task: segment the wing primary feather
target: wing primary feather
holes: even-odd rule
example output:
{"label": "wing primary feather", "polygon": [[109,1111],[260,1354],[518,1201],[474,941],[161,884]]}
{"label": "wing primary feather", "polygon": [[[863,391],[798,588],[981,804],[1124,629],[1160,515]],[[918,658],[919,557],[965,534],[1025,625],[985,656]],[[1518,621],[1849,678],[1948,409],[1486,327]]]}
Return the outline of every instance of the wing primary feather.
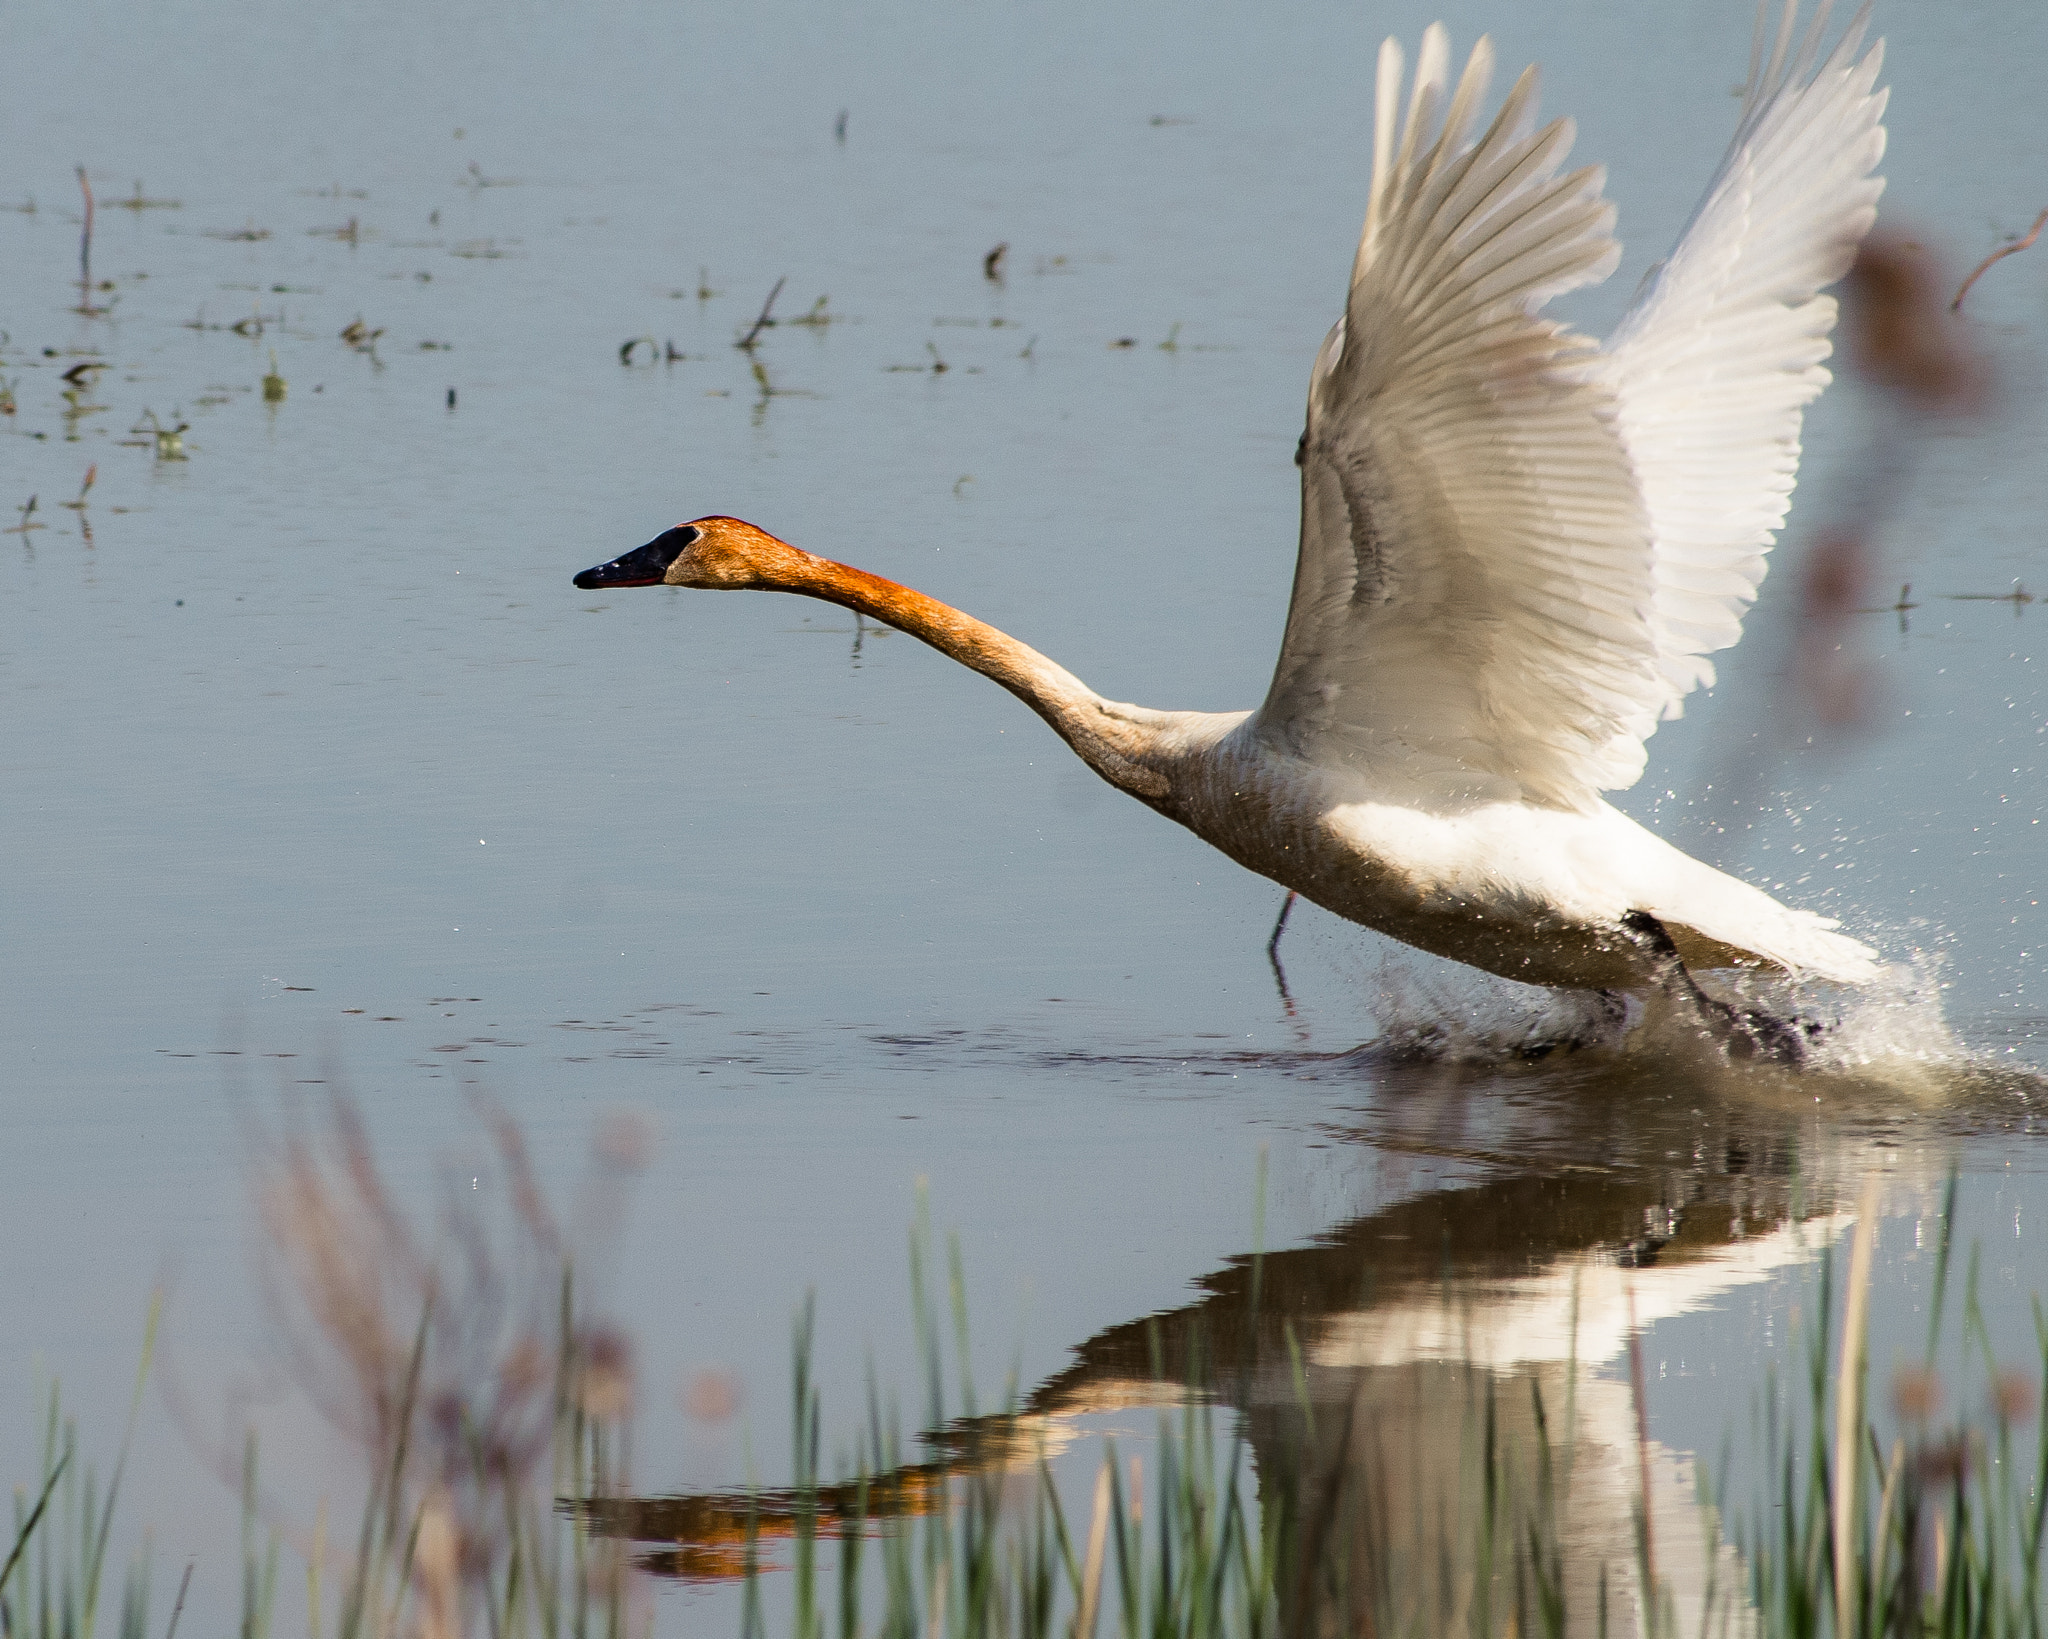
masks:
{"label": "wing primary feather", "polygon": [[[1819,0],[1814,16],[1801,43],[1796,62],[1790,77],[1794,79],[1803,78],[1812,72],[1819,58],[1820,47],[1827,23],[1832,10],[1833,0]],[[1796,0],[1788,0],[1788,11],[1796,12]]]}
{"label": "wing primary feather", "polygon": [[1374,255],[1380,220],[1385,208],[1391,168],[1395,126],[1404,68],[1404,53],[1397,39],[1388,36],[1381,45],[1378,58],[1375,103],[1375,133],[1372,174],[1366,221],[1352,275],[1354,284]]}
{"label": "wing primary feather", "polygon": [[1417,61],[1407,123],[1395,169],[1404,179],[1410,175],[1418,152],[1430,139],[1429,133],[1443,98],[1444,83],[1448,72],[1449,51],[1448,34],[1441,23],[1433,23],[1425,30]]}
{"label": "wing primary feather", "polygon": [[[1461,237],[1461,229],[1484,218],[1490,210],[1561,161],[1571,144],[1575,129],[1569,120],[1559,120],[1547,127],[1518,152],[1510,155],[1516,162],[1500,178],[1483,177],[1468,203],[1458,204],[1459,191],[1469,176],[1470,156],[1460,162],[1468,171],[1452,177],[1442,200],[1423,202],[1440,226],[1434,247],[1419,242],[1414,249],[1429,252],[1422,263],[1388,269],[1389,281],[1399,280],[1396,291],[1404,296],[1415,283],[1450,257],[1468,258],[1550,202],[1550,194],[1539,196],[1513,217],[1489,225],[1484,237],[1472,242]],[[1590,173],[1583,171],[1574,175],[1580,179]]]}
{"label": "wing primary feather", "polygon": [[1745,85],[1745,95],[1741,118],[1746,118],[1755,97],[1757,87],[1760,82],[1764,61],[1763,53],[1771,0],[1758,0],[1753,26],[1748,76]]}
{"label": "wing primary feather", "polygon": [[1491,38],[1482,36],[1475,44],[1445,116],[1443,128],[1427,172],[1420,183],[1424,190],[1433,186],[1446,166],[1466,157],[1462,148],[1472,122],[1475,108],[1483,99],[1490,84],[1493,62]]}
{"label": "wing primary feather", "polygon": [[1791,47],[1796,20],[1797,0],[1786,0],[1781,15],[1780,24],[1769,61],[1762,79],[1759,83],[1759,93],[1778,82]]}

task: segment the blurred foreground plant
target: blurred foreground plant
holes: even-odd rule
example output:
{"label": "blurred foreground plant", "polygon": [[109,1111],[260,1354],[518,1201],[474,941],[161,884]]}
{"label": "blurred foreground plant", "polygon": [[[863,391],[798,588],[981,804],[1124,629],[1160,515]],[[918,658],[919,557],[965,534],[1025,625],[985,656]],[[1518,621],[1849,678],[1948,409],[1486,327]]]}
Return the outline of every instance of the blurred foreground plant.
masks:
{"label": "blurred foreground plant", "polygon": [[[266,1276],[299,1383],[368,1460],[368,1485],[353,1561],[344,1569],[333,1631],[337,1639],[382,1639],[393,1634],[458,1639],[484,1628],[496,1639],[597,1632],[618,1639],[628,1623],[628,1564],[616,1544],[594,1540],[556,1500],[605,1498],[624,1486],[633,1385],[631,1350],[625,1336],[579,1311],[569,1243],[547,1206],[516,1124],[482,1103],[509,1211],[494,1225],[482,1205],[498,1193],[449,1187],[434,1241],[419,1237],[384,1185],[358,1112],[344,1099],[332,1100],[323,1126],[296,1122],[258,1139],[257,1198],[267,1236]],[[595,1149],[599,1199],[617,1197],[616,1176],[639,1169],[648,1139],[639,1125],[621,1119],[601,1130]],[[322,1543],[310,1552],[309,1614],[318,1639]]]}

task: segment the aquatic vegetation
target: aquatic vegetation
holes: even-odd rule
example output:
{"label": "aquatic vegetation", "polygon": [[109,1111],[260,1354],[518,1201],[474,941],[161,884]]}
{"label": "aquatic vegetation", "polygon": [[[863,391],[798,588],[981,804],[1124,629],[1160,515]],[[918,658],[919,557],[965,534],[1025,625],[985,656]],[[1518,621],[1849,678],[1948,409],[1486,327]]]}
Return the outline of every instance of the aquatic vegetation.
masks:
{"label": "aquatic vegetation", "polygon": [[[1831,1344],[1832,1259],[1821,1260],[1821,1321],[1807,1339],[1804,1411],[1769,1421],[1762,1461],[1771,1491],[1735,1516],[1703,1485],[1691,1515],[1696,1541],[1673,1538],[1670,1506],[1654,1507],[1640,1355],[1630,1348],[1637,1451],[1618,1465],[1601,1461],[1571,1390],[1553,1398],[1533,1379],[1519,1397],[1483,1366],[1439,1364],[1425,1392],[1451,1415],[1406,1428],[1387,1396],[1369,1408],[1317,1394],[1290,1321],[1280,1326],[1285,1360],[1245,1365],[1152,1325],[1154,1382],[1180,1350],[1186,1375],[1143,1460],[1105,1438],[1085,1522],[1064,1505],[1052,1461],[1081,1434],[1072,1419],[1010,1389],[996,1413],[975,1413],[957,1248],[951,1278],[961,1410],[947,1417],[935,1310],[924,1288],[929,1232],[912,1235],[912,1278],[925,1380],[923,1458],[909,1461],[875,1391],[856,1460],[841,1479],[821,1477],[809,1310],[797,1321],[793,1365],[796,1471],[790,1488],[590,1504],[597,1528],[656,1545],[640,1564],[688,1580],[744,1579],[747,1639],[765,1632],[770,1572],[783,1573],[791,1632],[819,1636],[835,1606],[838,1633],[1257,1635],[1273,1633],[1887,1635],[2038,1634],[2042,1621],[2041,1556],[2048,1505],[2024,1471],[2048,1472],[2048,1442],[2027,1454],[2015,1438],[2048,1389],[1993,1360],[1972,1264],[1960,1340],[1990,1385],[1982,1416],[1941,1424],[1934,1358],[1942,1340],[1954,1182],[1943,1215],[1927,1360],[1895,1379],[1891,1446],[1862,1395],[1875,1197],[1868,1191],[1850,1261],[1840,1348]],[[1286,1386],[1217,1431],[1224,1376],[1241,1370]],[[1585,1497],[1634,1472],[1620,1533],[1589,1532]],[[2048,1379],[2048,1322],[2040,1322],[2043,1379]],[[837,1542],[837,1568],[820,1563],[824,1543]],[[1413,1439],[1425,1445],[1418,1464],[1399,1449]],[[1096,1384],[1101,1411],[1118,1401]]]}
{"label": "aquatic vegetation", "polygon": [[[2015,1375],[1993,1357],[1973,1253],[1958,1306],[1948,1300],[1956,1181],[1941,1212],[1925,1358],[1894,1377],[1886,1425],[1864,1395],[1877,1195],[1866,1188],[1841,1292],[1823,1254],[1798,1411],[1784,1415],[1768,1384],[1762,1495],[1745,1511],[1703,1485],[1691,1516],[1699,1542],[1675,1540],[1669,1496],[1653,1499],[1641,1356],[1629,1350],[1636,1451],[1596,1452],[1573,1372],[1558,1393],[1466,1361],[1411,1361],[1369,1401],[1328,1391],[1287,1314],[1261,1313],[1264,1255],[1245,1264],[1253,1339],[1145,1323],[1151,1365],[1059,1404],[1010,1384],[989,1411],[973,1385],[964,1267],[950,1246],[942,1305],[928,1219],[912,1229],[909,1267],[922,1386],[916,1456],[901,1435],[893,1399],[871,1381],[866,1425],[836,1476],[826,1474],[809,1305],[796,1318],[792,1355],[793,1483],[684,1497],[633,1496],[623,1457],[635,1386],[629,1340],[580,1309],[566,1232],[543,1199],[515,1125],[485,1108],[504,1210],[497,1218],[452,1190],[436,1237],[422,1237],[386,1190],[360,1120],[340,1101],[324,1121],[257,1135],[255,1180],[273,1292],[300,1385],[365,1456],[365,1496],[353,1552],[329,1564],[325,1526],[294,1531],[262,1501],[253,1433],[240,1453],[242,1634],[263,1639],[279,1628],[281,1560],[288,1547],[306,1560],[308,1638],[619,1635],[641,1628],[632,1571],[743,1584],[746,1639],[787,1623],[793,1635],[1148,1635],[1726,1633],[1845,1636],[2038,1634],[2042,1625],[2048,1428],[2021,1440],[2048,1390],[2048,1317],[2035,1305],[2040,1372]],[[120,1451],[102,1491],[52,1390],[35,1482],[17,1489],[11,1547],[0,1563],[0,1631],[27,1639],[93,1639],[126,1460],[154,1347],[153,1306]],[[618,1119],[599,1131],[587,1204],[607,1213],[650,1142],[642,1123]],[[121,1639],[146,1634],[153,1578],[146,1543],[122,1583]],[[1957,1343],[1984,1396],[1945,1419],[1937,1350]],[[1094,1433],[1105,1436],[1077,1510],[1065,1450]],[[1161,1409],[1149,1443],[1099,1421],[1149,1404]],[[1589,1532],[1588,1493],[1633,1529]],[[1634,1476],[1630,1495],[1606,1498],[1616,1474]]]}
{"label": "aquatic vegetation", "polygon": [[[112,1523],[155,1348],[161,1301],[153,1300],[147,1318],[137,1375],[116,1460],[102,1493],[94,1469],[81,1463],[76,1420],[64,1414],[58,1386],[50,1386],[45,1416],[39,1480],[33,1493],[18,1487],[15,1496],[13,1544],[0,1565],[0,1630],[11,1639],[93,1639],[98,1619]],[[131,1565],[124,1583],[120,1628],[121,1639],[143,1639],[150,1571],[146,1545]]]}
{"label": "aquatic vegetation", "polygon": [[[266,1234],[267,1273],[302,1389],[363,1454],[365,1494],[353,1552],[329,1565],[324,1517],[310,1534],[272,1518],[259,1490],[257,1437],[249,1433],[237,1464],[242,1498],[242,1639],[265,1639],[275,1629],[281,1552],[287,1540],[306,1558],[308,1639],[381,1639],[396,1634],[448,1639],[485,1630],[501,1639],[620,1638],[629,1623],[629,1582],[622,1544],[597,1540],[561,1503],[614,1496],[627,1480],[623,1454],[633,1395],[631,1348],[622,1333],[593,1321],[579,1305],[567,1239],[539,1193],[516,1128],[492,1119],[509,1220],[497,1225],[452,1194],[437,1238],[421,1237],[386,1190],[360,1123],[337,1101],[324,1128],[291,1127],[261,1137],[255,1189]],[[11,1550],[0,1578],[0,1630],[11,1639],[92,1639],[113,1516],[155,1339],[154,1306],[120,1456],[103,1494],[79,1462],[77,1434],[52,1393],[37,1487],[17,1489]],[[615,1196],[619,1175],[636,1170],[648,1140],[638,1124],[617,1120],[599,1131],[592,1196]],[[152,1584],[146,1547],[124,1585],[121,1639],[143,1639]],[[290,1491],[289,1476],[264,1488],[271,1496]]]}

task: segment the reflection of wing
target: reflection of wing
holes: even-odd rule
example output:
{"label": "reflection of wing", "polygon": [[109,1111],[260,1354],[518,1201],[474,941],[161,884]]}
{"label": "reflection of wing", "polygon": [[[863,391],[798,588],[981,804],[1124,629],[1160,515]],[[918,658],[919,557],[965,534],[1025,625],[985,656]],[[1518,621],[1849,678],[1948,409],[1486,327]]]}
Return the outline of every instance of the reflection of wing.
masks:
{"label": "reflection of wing", "polygon": [[1826,4],[1794,52],[1790,6],[1767,61],[1761,28],[1737,133],[1690,224],[1606,345],[1600,374],[1619,400],[1618,425],[1638,476],[1656,542],[1654,620],[1666,693],[1662,713],[1675,718],[1686,692],[1715,680],[1709,653],[1735,644],[1789,502],[1799,457],[1802,410],[1824,387],[1836,302],[1816,292],[1843,274],[1873,220],[1883,181],[1871,174],[1884,151],[1884,91],[1873,89],[1882,61],[1882,42],[1856,61],[1869,16],[1867,4],[1823,66],[1815,68]]}
{"label": "reflection of wing", "polygon": [[1880,103],[1868,94],[1877,58],[1850,66],[1860,27],[1813,77],[1814,33],[1795,57],[1783,45],[1757,71],[1735,146],[1679,251],[1606,352],[1537,314],[1550,296],[1603,278],[1618,258],[1597,169],[1555,176],[1572,139],[1565,120],[1532,133],[1533,75],[1524,73],[1486,134],[1471,138],[1492,60],[1482,40],[1446,108],[1448,39],[1438,27],[1426,33],[1405,126],[1395,140],[1402,56],[1391,40],[1382,50],[1372,194],[1345,313],[1315,363],[1305,438],[1301,551],[1282,655],[1261,718],[1262,733],[1299,756],[1408,777],[1446,796],[1486,794],[1577,807],[1638,777],[1658,715],[1711,672],[1701,655],[1733,641],[1791,486],[1800,406],[1818,390],[1833,304],[1814,299],[1870,220]]}

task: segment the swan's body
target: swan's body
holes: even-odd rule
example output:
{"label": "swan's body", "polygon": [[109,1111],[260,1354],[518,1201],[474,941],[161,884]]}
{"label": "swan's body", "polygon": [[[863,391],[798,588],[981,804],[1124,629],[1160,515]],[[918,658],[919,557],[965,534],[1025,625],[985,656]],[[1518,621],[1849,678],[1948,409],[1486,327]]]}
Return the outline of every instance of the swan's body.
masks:
{"label": "swan's body", "polygon": [[1403,67],[1393,41],[1382,49],[1372,193],[1345,313],[1316,358],[1304,437],[1301,549],[1283,649],[1268,698],[1256,712],[1166,713],[1106,701],[1033,649],[918,592],[806,553],[733,518],[702,518],[577,578],[581,586],[655,584],[790,591],[839,603],[911,633],[1002,684],[1037,710],[1095,771],[1253,870],[1354,921],[1508,978],[1552,986],[1652,992],[1672,983],[1672,946],[1687,967],[1755,966],[1853,984],[1876,976],[1874,953],[1822,919],[1687,857],[1600,799],[1641,775],[1646,737],[1714,672],[1707,655],[1736,641],[1795,480],[1802,407],[1822,389],[1835,305],[1818,291],[1844,271],[1873,218],[1883,143],[1879,45],[1858,59],[1863,21],[1820,63],[1818,21],[1795,51],[1789,11],[1770,53],[1758,52],[1735,140],[1692,223],[1604,348],[1536,315],[1551,296],[1605,276],[1619,258],[1597,171],[1555,176],[1572,137],[1568,121],[1532,133],[1533,70],[1474,141],[1492,52],[1482,40],[1454,91],[1443,30],[1426,33],[1405,123],[1397,120]]}

